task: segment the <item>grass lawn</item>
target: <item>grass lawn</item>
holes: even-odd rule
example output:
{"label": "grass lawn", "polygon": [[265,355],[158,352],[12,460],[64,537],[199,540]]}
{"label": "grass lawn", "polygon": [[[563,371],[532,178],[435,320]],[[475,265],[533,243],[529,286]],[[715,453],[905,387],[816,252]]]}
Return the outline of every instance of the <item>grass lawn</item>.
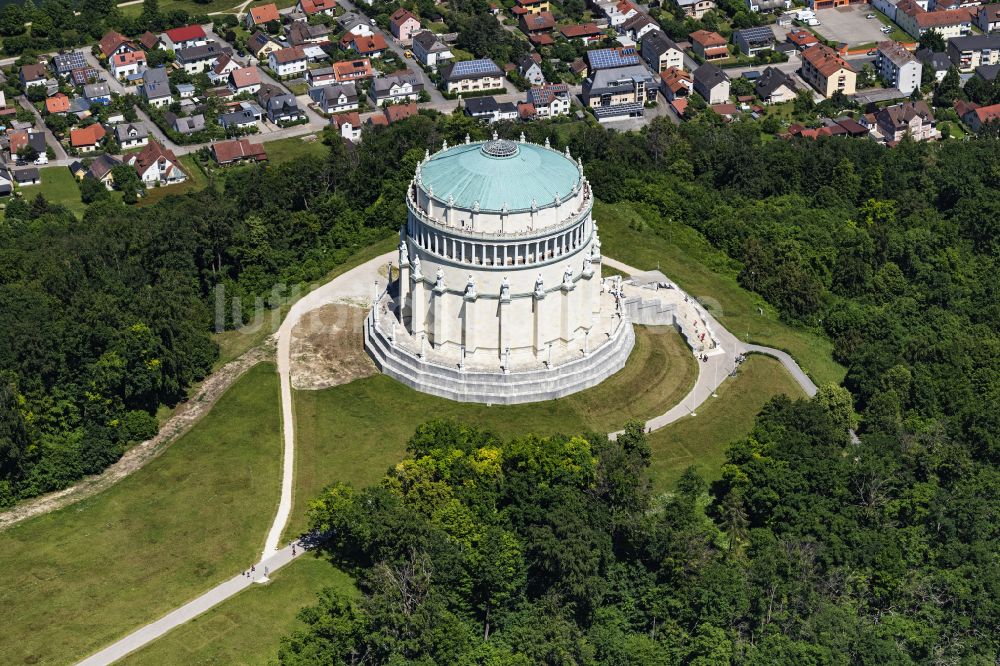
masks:
{"label": "grass lawn", "polygon": [[611,205],[595,202],[594,217],[600,224],[603,254],[643,270],[659,268],[686,291],[701,301],[734,335],[752,342],[781,349],[789,352],[817,384],[842,382],[846,370],[832,359],[832,343],[819,333],[793,327],[783,323],[762,298],[737,285],[738,266],[721,252],[714,248],[697,231],[679,223],[665,223],[662,229],[647,228],[641,232],[631,228],[630,223],[644,223],[638,213],[626,204]]}
{"label": "grass lawn", "polygon": [[270,584],[251,587],[119,662],[123,666],[153,664],[161,666],[205,666],[218,664],[267,665],[275,662],[280,637],[305,626],[295,618],[299,609],[314,602],[319,591],[328,586],[348,594],[358,594],[350,577],[326,561],[308,554],[272,575]]}
{"label": "grass lawn", "polygon": [[171,195],[180,195],[192,191],[200,190],[207,186],[208,180],[205,174],[197,164],[194,155],[188,154],[179,157],[184,170],[188,177],[184,182],[173,185],[149,188],[145,190],[145,195],[139,199],[138,206],[149,206]]}
{"label": "grass lawn", "polygon": [[40,191],[50,203],[62,205],[71,210],[77,217],[81,217],[87,206],[82,201],[79,186],[67,167],[63,166],[53,166],[38,169],[42,179],[41,186],[30,186],[23,189],[23,196],[30,200]]}
{"label": "grass lawn", "polygon": [[704,478],[712,480],[719,478],[721,465],[725,462],[725,452],[730,443],[744,436],[750,429],[759,410],[771,398],[782,393],[794,398],[805,397],[804,392],[779,362],[771,358],[752,354],[740,367],[737,377],[728,379],[719,388],[717,398],[711,398],[696,411],[697,416],[688,416],[653,433],[650,440],[653,456],[650,472],[656,493],[670,490],[688,466],[695,465]]}
{"label": "grass lawn", "polygon": [[348,481],[360,486],[376,482],[389,467],[405,457],[405,444],[418,425],[432,418],[453,418],[491,429],[501,435],[579,433],[588,430],[607,432],[619,429],[628,418],[647,418],[663,413],[681,400],[694,384],[698,366],[686,344],[673,327],[636,328],[636,345],[625,368],[602,384],[566,398],[535,404],[507,406],[459,403],[419,393],[381,374],[322,391],[298,391],[294,394],[297,434],[295,501],[293,516],[285,537],[295,536],[304,530],[306,504],[331,482]]}
{"label": "grass lawn", "polygon": [[278,501],[280,478],[280,414],[277,376],[272,364],[260,364],[246,373],[199,423],[159,457],[103,493],[0,532],[0,568],[5,574],[0,596],[0,664],[72,663],[207,590],[257,559]]}
{"label": "grass lawn", "polygon": [[[248,350],[260,344],[280,327],[281,321],[294,302],[290,301],[264,316],[265,324],[257,328],[249,327],[237,330],[231,330],[216,334],[214,338],[220,349],[219,356],[214,365],[216,369],[240,356]],[[314,288],[326,283],[341,274],[395,248],[398,241],[398,236],[392,235],[383,240],[358,250],[349,259],[312,285],[299,296],[304,296]]]}
{"label": "grass lawn", "polygon": [[258,135],[258,139],[265,142],[265,147],[268,156],[268,160],[272,165],[292,161],[306,155],[325,156],[329,149],[318,136],[313,141],[305,141],[300,137],[292,137],[270,141],[266,141],[266,135]]}

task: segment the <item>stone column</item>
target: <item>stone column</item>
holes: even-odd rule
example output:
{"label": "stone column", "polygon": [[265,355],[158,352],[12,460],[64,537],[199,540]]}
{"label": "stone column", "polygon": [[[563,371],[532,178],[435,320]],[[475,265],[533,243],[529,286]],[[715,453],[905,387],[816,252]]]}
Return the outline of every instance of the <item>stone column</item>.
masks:
{"label": "stone column", "polygon": [[540,273],[536,279],[533,295],[533,343],[536,359],[541,360],[545,351],[547,346],[545,338],[543,304],[546,294],[542,277]]}
{"label": "stone column", "polygon": [[408,303],[410,281],[410,264],[408,247],[407,242],[404,237],[399,246],[399,261],[398,292],[399,313],[400,321],[403,322],[404,318],[409,312]]}
{"label": "stone column", "polygon": [[420,271],[419,263],[415,263],[410,278],[411,285],[410,294],[410,321],[411,325],[410,329],[411,335],[418,336],[425,332],[425,317],[426,313],[425,290],[426,287],[423,281],[423,276]]}
{"label": "stone column", "polygon": [[503,360],[505,349],[510,345],[510,329],[513,323],[510,321],[511,311],[511,301],[508,280],[504,277],[501,284],[500,297],[498,307],[498,336],[499,356]]}
{"label": "stone column", "polygon": [[443,278],[443,272],[439,268],[436,278],[435,284],[432,291],[431,302],[432,313],[431,314],[431,336],[432,348],[440,348],[446,340],[447,310],[447,296]]}
{"label": "stone column", "polygon": [[560,286],[560,338],[565,342],[569,342],[572,338],[576,323],[575,318],[573,293],[575,290],[575,285],[572,280],[572,273],[571,269],[568,265],[562,283]]}
{"label": "stone column", "polygon": [[478,346],[478,342],[476,334],[477,317],[476,313],[478,296],[472,276],[470,275],[464,296],[463,319],[463,340],[465,352],[469,354],[474,354]]}

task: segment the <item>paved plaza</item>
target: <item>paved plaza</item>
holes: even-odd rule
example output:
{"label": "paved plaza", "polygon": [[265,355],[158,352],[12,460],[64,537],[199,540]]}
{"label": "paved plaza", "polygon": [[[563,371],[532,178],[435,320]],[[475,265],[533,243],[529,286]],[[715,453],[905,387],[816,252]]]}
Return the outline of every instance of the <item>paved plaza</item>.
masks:
{"label": "paved plaza", "polygon": [[815,32],[827,39],[837,43],[845,42],[850,45],[864,44],[882,41],[889,38],[879,30],[884,26],[876,13],[876,18],[870,19],[864,18],[871,13],[875,13],[870,5],[856,5],[845,7],[818,10],[815,15],[821,24],[812,28]]}

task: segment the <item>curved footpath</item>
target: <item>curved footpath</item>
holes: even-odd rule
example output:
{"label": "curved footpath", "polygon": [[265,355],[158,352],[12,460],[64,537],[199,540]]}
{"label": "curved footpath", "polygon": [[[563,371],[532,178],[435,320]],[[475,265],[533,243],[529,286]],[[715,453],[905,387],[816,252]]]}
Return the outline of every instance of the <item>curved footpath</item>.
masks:
{"label": "curved footpath", "polygon": [[[240,573],[154,622],[143,627],[80,662],[78,666],[105,666],[142,647],[257,582],[267,582],[265,572],[272,573],[302,554],[301,548],[293,556],[291,544],[279,549],[279,543],[292,509],[294,481],[294,416],[291,385],[291,333],[306,313],[325,305],[338,302],[349,302],[370,305],[375,292],[375,281],[384,282],[378,271],[396,256],[392,251],[367,262],[312,291],[293,305],[277,332],[277,367],[280,379],[283,434],[283,456],[281,494],[276,515],[266,539],[261,561],[256,564],[256,571],[250,578]],[[776,349],[743,343],[723,327],[708,313],[701,313],[719,339],[723,352],[710,356],[708,362],[699,362],[699,374],[695,386],[680,403],[663,414],[648,420],[646,425],[655,430],[695,412],[698,406],[710,397],[733,369],[736,356],[747,353],[761,353],[779,359],[810,397],[816,393],[816,386],[787,353]],[[603,261],[608,266],[633,276],[644,272],[621,262],[605,257]]]}

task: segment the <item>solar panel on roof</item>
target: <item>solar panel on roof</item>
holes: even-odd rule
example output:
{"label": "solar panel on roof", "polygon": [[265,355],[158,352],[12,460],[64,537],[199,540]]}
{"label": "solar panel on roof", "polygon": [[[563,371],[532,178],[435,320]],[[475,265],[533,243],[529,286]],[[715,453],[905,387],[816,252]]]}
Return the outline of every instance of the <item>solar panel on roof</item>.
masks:
{"label": "solar panel on roof", "polygon": [[587,52],[589,64],[592,69],[603,69],[619,67],[638,64],[638,56],[632,46],[620,49],[616,48],[591,50]]}
{"label": "solar panel on roof", "polygon": [[479,74],[483,74],[499,72],[499,69],[493,61],[488,59],[481,59],[479,60],[462,61],[455,63],[452,73],[454,75]]}
{"label": "solar panel on roof", "polygon": [[764,42],[774,40],[774,35],[770,27],[764,26],[759,26],[740,30],[739,33],[749,42]]}

